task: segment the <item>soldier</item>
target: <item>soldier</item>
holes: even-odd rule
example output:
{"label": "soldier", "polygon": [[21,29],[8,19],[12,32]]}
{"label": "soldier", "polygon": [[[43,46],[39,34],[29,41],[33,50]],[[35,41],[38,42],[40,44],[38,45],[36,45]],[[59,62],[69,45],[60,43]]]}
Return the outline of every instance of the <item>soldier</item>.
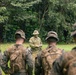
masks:
{"label": "soldier", "polygon": [[48,42],[48,47],[44,50],[38,54],[35,60],[35,75],[50,75],[52,66],[52,64],[56,58],[58,58],[62,53],[64,51],[56,47],[57,42],[59,39],[57,33],[53,31],[49,31],[47,37],[46,38],[47,44]]}
{"label": "soldier", "polygon": [[42,43],[40,38],[38,37],[39,33],[37,30],[34,30],[33,34],[34,36],[30,38],[29,42],[30,44],[30,48],[31,46],[32,51],[40,51],[42,46]]}
{"label": "soldier", "polygon": [[[65,53],[58,58],[53,64],[53,66],[52,75],[76,75],[76,47],[75,47],[69,52]],[[74,29],[75,29],[72,33],[71,35],[75,41],[76,43],[76,26],[75,24]]]}
{"label": "soldier", "polygon": [[[32,57],[30,52],[27,47],[26,49],[23,45],[23,43],[25,39],[25,33],[21,30],[17,30],[15,34],[16,43],[11,47],[7,49],[4,53],[3,59],[3,63],[1,67],[2,67],[3,71],[7,74],[12,75],[28,75],[26,74],[31,75],[32,75],[33,65]],[[8,61],[10,61],[10,69],[8,66]]]}

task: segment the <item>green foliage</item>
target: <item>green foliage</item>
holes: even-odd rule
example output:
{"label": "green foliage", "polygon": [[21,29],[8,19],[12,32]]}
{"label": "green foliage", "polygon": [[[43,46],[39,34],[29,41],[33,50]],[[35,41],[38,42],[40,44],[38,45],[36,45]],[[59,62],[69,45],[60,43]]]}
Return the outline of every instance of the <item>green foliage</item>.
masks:
{"label": "green foliage", "polygon": [[[32,35],[32,31],[33,33],[34,29],[38,29],[40,33],[40,36],[44,42],[47,33],[48,31],[53,30],[57,32],[59,36],[60,40],[60,41],[64,41],[64,37],[62,37],[63,35],[63,30],[66,29],[69,31],[69,36],[70,34],[72,25],[76,22],[76,0],[1,0],[0,3],[0,24],[3,25],[3,32],[4,30],[3,35],[4,41],[12,41],[14,40],[13,36],[15,31],[17,30],[15,29],[19,29],[19,28],[24,30],[26,33],[27,41]],[[12,36],[8,37],[9,33]]]}
{"label": "green foliage", "polygon": [[0,23],[3,23],[7,21],[8,19],[8,15],[6,7],[0,7]]}
{"label": "green foliage", "polygon": [[9,42],[7,41],[11,42],[14,42],[15,40],[14,35],[17,29],[21,29],[17,26],[19,25],[14,25],[6,24],[8,25],[4,25],[4,29],[5,28],[3,35],[5,36],[3,36],[4,42]]}
{"label": "green foliage", "polygon": [[[69,33],[71,32],[71,27],[74,22],[75,24],[76,18],[76,7],[75,9],[76,1],[75,0],[71,1],[72,0],[49,0],[48,14],[48,21],[47,19],[48,23],[46,22],[47,25],[45,26],[48,28],[44,28],[48,31],[51,30],[57,31],[55,32],[58,32],[60,40],[61,41],[63,41],[64,40],[62,36],[63,36],[63,30],[66,29],[70,32]],[[70,37],[70,36],[69,35],[69,37]]]}

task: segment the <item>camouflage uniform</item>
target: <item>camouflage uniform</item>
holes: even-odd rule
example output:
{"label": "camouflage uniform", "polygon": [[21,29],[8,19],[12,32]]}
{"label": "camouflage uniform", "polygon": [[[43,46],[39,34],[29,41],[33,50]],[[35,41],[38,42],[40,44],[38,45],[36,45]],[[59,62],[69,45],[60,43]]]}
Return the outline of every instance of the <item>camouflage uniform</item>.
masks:
{"label": "camouflage uniform", "polygon": [[[62,54],[63,55],[59,57],[53,64],[52,75],[76,75],[76,47],[74,47],[71,51],[66,53]],[[72,33],[71,35],[74,39],[76,42],[76,28],[75,30],[76,26],[75,24],[74,29],[75,29]]]}
{"label": "camouflage uniform", "polygon": [[[35,75],[50,75],[52,66],[52,64],[55,60],[56,59],[62,54],[63,50],[60,49],[53,45],[48,45],[50,46],[46,48],[46,49],[39,53],[35,59]],[[46,39],[48,41],[49,39],[52,43],[53,41],[56,42],[59,40],[58,37],[57,33],[53,31],[50,31],[50,33],[49,31]]]}
{"label": "camouflage uniform", "polygon": [[38,35],[39,33],[36,29],[33,33],[34,36],[32,37],[31,37],[29,41],[31,49],[33,50],[31,51],[37,51],[41,50],[42,44],[41,39],[37,36],[36,38],[35,35]]}
{"label": "camouflage uniform", "polygon": [[[3,70],[6,74],[15,75],[28,75],[26,74],[31,75],[32,75],[33,65],[33,63],[31,53],[28,49],[29,48],[25,48],[22,44],[16,44],[14,45],[8,49],[4,52],[3,61],[3,65],[1,66]],[[15,34],[16,35],[17,34],[21,36],[21,38],[25,39],[25,35],[23,31],[22,30],[18,30]],[[8,66],[8,61],[10,61],[10,69]]]}

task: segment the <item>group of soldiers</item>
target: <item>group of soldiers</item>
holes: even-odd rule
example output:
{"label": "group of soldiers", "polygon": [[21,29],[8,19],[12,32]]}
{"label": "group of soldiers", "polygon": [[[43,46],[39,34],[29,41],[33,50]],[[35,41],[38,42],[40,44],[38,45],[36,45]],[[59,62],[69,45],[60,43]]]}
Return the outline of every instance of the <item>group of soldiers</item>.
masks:
{"label": "group of soldiers", "polygon": [[[45,39],[48,45],[48,47],[46,49],[42,50],[42,42],[40,38],[38,37],[39,33],[36,29],[33,33],[33,37],[30,38],[29,42],[30,48],[27,47],[26,49],[23,45],[23,44],[26,39],[25,34],[23,30],[17,30],[15,34],[15,38],[16,40],[15,44],[6,50],[3,54],[2,56],[0,52],[0,56],[1,58],[0,61],[0,66],[4,73],[8,75],[33,75],[34,72],[34,75],[75,75],[76,73],[76,47],[75,47],[69,52],[65,52],[63,49],[57,48],[57,42],[59,41],[58,34],[54,31],[49,31],[47,35],[46,39]],[[76,43],[76,30],[74,30],[71,35],[75,41]],[[33,54],[35,54],[34,58],[33,55]],[[0,75],[2,75],[1,73],[0,71]],[[75,25],[74,28],[76,27]],[[8,64],[9,61],[9,66]]]}

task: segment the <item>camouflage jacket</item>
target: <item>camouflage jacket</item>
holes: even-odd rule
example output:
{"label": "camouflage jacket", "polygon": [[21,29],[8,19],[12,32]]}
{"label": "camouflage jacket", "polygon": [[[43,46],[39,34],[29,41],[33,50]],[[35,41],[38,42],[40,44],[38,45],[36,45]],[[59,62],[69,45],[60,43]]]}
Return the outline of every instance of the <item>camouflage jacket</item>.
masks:
{"label": "camouflage jacket", "polygon": [[[13,74],[18,72],[26,72],[28,75],[32,75],[32,70],[33,70],[33,60],[32,60],[32,55],[31,55],[30,51],[22,46],[22,45],[17,44],[8,49],[8,50],[5,51],[3,56],[3,63],[1,67],[2,67],[2,69],[6,74]],[[16,48],[15,47],[18,47],[20,49],[20,53],[19,53],[19,50],[16,50]],[[10,61],[10,68],[8,67],[8,61]],[[23,48],[23,51],[21,51],[22,48]],[[27,66],[28,68],[26,69]],[[13,49],[14,47],[15,49]],[[23,53],[21,54],[21,53]],[[16,62],[18,62],[16,63]],[[15,71],[16,70],[16,72]],[[16,53],[16,54],[15,54]],[[13,59],[14,59],[14,60]],[[15,63],[16,63],[16,64]],[[18,63],[18,64],[17,63]],[[18,67],[19,66],[19,67]],[[14,69],[15,69],[15,70]]]}
{"label": "camouflage jacket", "polygon": [[39,37],[35,38],[36,37],[31,37],[29,41],[31,49],[32,48],[37,48],[42,47],[42,42],[40,38]]}
{"label": "camouflage jacket", "polygon": [[76,54],[76,50],[75,52],[76,48],[73,48],[72,51],[64,53],[65,54],[61,54],[63,55],[61,56],[53,63],[52,74],[53,75],[76,75],[76,56],[75,58]]}
{"label": "camouflage jacket", "polygon": [[[54,60],[62,54],[63,51],[60,49],[56,47],[52,46],[47,48],[48,48],[39,53],[35,59],[35,75],[49,75],[50,72],[52,71],[50,71],[52,67],[52,64],[54,62]],[[44,58],[47,58],[47,57],[49,58],[49,56],[52,58],[49,60]],[[47,70],[49,73],[46,74]],[[44,61],[44,59],[48,61]],[[57,54],[58,53],[60,52],[60,54]],[[55,58],[52,60],[53,57]],[[57,56],[54,55],[57,54]],[[47,54],[45,55],[45,53]],[[48,62],[50,62],[50,64]],[[48,51],[48,53],[47,52]],[[58,56],[58,55],[60,55]],[[46,56],[48,56],[46,57]],[[44,55],[44,56],[43,55]]]}

